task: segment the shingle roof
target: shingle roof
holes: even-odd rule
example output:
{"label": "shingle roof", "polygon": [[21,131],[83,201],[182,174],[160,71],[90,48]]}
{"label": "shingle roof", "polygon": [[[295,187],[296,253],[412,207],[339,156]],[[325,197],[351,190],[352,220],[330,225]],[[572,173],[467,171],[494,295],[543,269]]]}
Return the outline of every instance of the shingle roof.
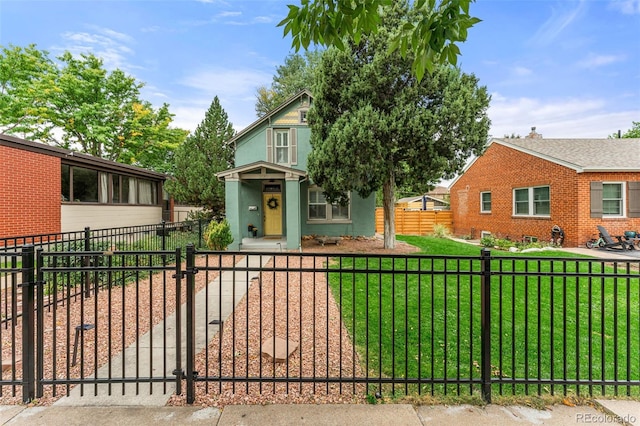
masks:
{"label": "shingle roof", "polygon": [[7,146],[12,148],[30,151],[49,156],[62,158],[64,162],[89,165],[96,168],[103,168],[112,171],[119,171],[124,173],[138,175],[148,177],[155,179],[166,179],[168,175],[139,167],[120,163],[58,147],[48,145],[44,143],[30,141],[13,136],[0,133],[0,145]]}
{"label": "shingle roof", "polygon": [[602,139],[524,139],[493,139],[490,143],[497,143],[571,168],[579,172],[600,171],[640,171],[640,138]]}

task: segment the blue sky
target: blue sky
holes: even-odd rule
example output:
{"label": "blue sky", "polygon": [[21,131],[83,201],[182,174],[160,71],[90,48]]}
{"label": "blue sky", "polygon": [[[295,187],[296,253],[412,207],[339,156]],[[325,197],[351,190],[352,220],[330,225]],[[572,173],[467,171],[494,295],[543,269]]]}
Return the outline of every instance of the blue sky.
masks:
{"label": "blue sky", "polygon": [[[76,53],[91,52],[103,58],[108,69],[118,67],[145,84],[142,97],[158,106],[166,101],[175,115],[175,126],[193,130],[202,119],[214,96],[218,96],[235,128],[240,130],[255,120],[255,91],[261,85],[269,85],[276,68],[291,52],[290,41],[276,25],[287,13],[287,4],[297,0],[114,0],[110,1],[0,0],[0,46],[34,44],[56,56],[66,50]],[[605,137],[617,131],[630,129],[633,121],[640,121],[640,0],[479,0],[471,6],[471,14],[484,20],[469,31],[468,42],[461,45],[462,54],[459,63],[463,71],[475,74],[493,96],[489,113],[492,122],[491,135],[498,137],[513,133],[525,136],[533,125],[545,137]]]}

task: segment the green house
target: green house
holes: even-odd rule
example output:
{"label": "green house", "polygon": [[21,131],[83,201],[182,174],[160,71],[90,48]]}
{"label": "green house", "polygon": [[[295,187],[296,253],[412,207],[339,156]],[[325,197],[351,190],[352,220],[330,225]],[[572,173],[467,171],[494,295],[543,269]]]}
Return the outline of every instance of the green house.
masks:
{"label": "green house", "polygon": [[313,101],[311,93],[307,90],[303,90],[240,132],[228,142],[235,145],[235,168],[217,174],[218,179],[225,181],[226,199],[226,212],[234,240],[229,249],[236,250],[251,247],[259,247],[258,241],[279,243],[281,248],[296,249],[300,247],[302,236],[372,236],[375,232],[375,194],[363,199],[355,193],[350,194],[350,202],[346,206],[328,203],[325,199],[322,188],[312,182],[307,173],[307,157],[311,150],[310,133],[306,118],[307,112]]}

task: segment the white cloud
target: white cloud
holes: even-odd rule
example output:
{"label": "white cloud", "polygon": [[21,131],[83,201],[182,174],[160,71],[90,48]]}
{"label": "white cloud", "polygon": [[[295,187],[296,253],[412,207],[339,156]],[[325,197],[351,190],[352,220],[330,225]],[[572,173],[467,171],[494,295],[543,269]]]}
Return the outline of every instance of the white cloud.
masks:
{"label": "white cloud", "polygon": [[640,111],[636,110],[620,110],[612,111],[607,101],[599,99],[584,99],[566,98],[547,100],[532,98],[505,98],[498,93],[494,93],[488,114],[492,121],[490,134],[495,137],[514,134],[525,136],[534,125],[545,138],[604,138],[620,129],[627,129],[637,117]]}
{"label": "white cloud", "polygon": [[255,94],[258,86],[270,84],[272,77],[271,73],[248,69],[229,69],[217,67],[199,70],[182,78],[178,83],[187,87],[194,96],[187,99],[175,100],[170,100],[171,110],[175,115],[174,124],[178,127],[193,131],[202,120],[205,113],[215,96],[219,98],[221,106],[227,113],[230,121],[236,130],[241,130],[256,120],[255,109]]}
{"label": "white cloud", "polygon": [[528,76],[533,74],[533,71],[530,69],[525,67],[519,66],[517,66],[513,68],[513,70],[514,74],[518,76]]}
{"label": "white cloud", "polygon": [[248,94],[253,95],[259,86],[268,84],[273,77],[270,73],[249,69],[235,69],[214,67],[210,69],[204,69],[193,73],[184,77],[180,82],[183,85],[211,94],[221,96],[227,96],[244,97]]}
{"label": "white cloud", "polygon": [[227,12],[222,12],[217,15],[217,17],[222,17],[220,18],[229,17],[233,17],[242,15],[242,12],[236,11],[225,11]]}
{"label": "white cloud", "polygon": [[541,26],[533,37],[531,42],[535,44],[545,46],[553,42],[562,32],[566,28],[582,15],[586,9],[588,3],[584,0],[574,1],[568,1],[564,0],[558,4],[563,10],[559,10],[552,6],[550,18]]}
{"label": "white cloud", "polygon": [[264,16],[257,16],[259,17],[255,17],[253,20],[254,23],[264,23],[266,24],[274,22],[274,20],[272,17]]}
{"label": "white cloud", "polygon": [[206,4],[217,4],[225,6],[228,6],[228,2],[221,0],[196,0],[194,1]]}
{"label": "white cloud", "polygon": [[93,26],[89,26],[91,28],[109,38],[109,39],[116,40],[126,43],[130,43],[134,41],[132,37],[126,34],[118,32],[114,30],[108,28]]}
{"label": "white cloud", "polygon": [[155,25],[153,26],[143,27],[139,30],[143,33],[151,33],[160,31],[161,28],[159,26]]}
{"label": "white cloud", "polygon": [[65,44],[62,46],[54,47],[54,50],[61,51],[68,51],[75,55],[86,53],[92,53],[96,56],[103,59],[103,62],[106,69],[111,70],[118,68],[125,71],[138,68],[129,62],[128,57],[134,55],[134,50],[127,45],[134,43],[134,39],[128,35],[108,28],[93,26],[86,27],[94,31],[91,32],[84,31],[80,32],[68,31],[60,34]]}
{"label": "white cloud", "polygon": [[617,62],[621,62],[626,58],[622,55],[598,55],[591,53],[583,60],[578,63],[578,66],[582,68],[594,68],[611,64]]}

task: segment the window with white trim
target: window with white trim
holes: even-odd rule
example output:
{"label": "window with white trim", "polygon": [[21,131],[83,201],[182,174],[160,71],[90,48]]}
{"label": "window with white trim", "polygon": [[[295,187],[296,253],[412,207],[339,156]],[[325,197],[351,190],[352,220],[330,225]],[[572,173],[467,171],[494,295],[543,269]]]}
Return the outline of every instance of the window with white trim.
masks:
{"label": "window with white trim", "polygon": [[283,164],[289,164],[290,160],[289,149],[289,129],[283,130],[278,129],[274,131],[275,147],[275,155],[276,163]]}
{"label": "window with white trim", "polygon": [[539,187],[518,188],[513,190],[513,214],[516,216],[550,216],[550,186],[537,186]]}
{"label": "window with white trim", "polygon": [[332,203],[328,203],[321,187],[314,186],[309,188],[308,195],[308,218],[311,222],[315,220],[322,221],[342,221],[350,219],[350,202],[344,205],[336,202]]}
{"label": "window with white trim", "polygon": [[616,216],[620,217],[624,216],[624,183],[602,183],[602,208],[603,216]]}
{"label": "window with white trim", "polygon": [[481,192],[480,195],[480,200],[481,204],[480,209],[481,213],[490,213],[491,211],[491,192],[487,191],[488,192]]}

